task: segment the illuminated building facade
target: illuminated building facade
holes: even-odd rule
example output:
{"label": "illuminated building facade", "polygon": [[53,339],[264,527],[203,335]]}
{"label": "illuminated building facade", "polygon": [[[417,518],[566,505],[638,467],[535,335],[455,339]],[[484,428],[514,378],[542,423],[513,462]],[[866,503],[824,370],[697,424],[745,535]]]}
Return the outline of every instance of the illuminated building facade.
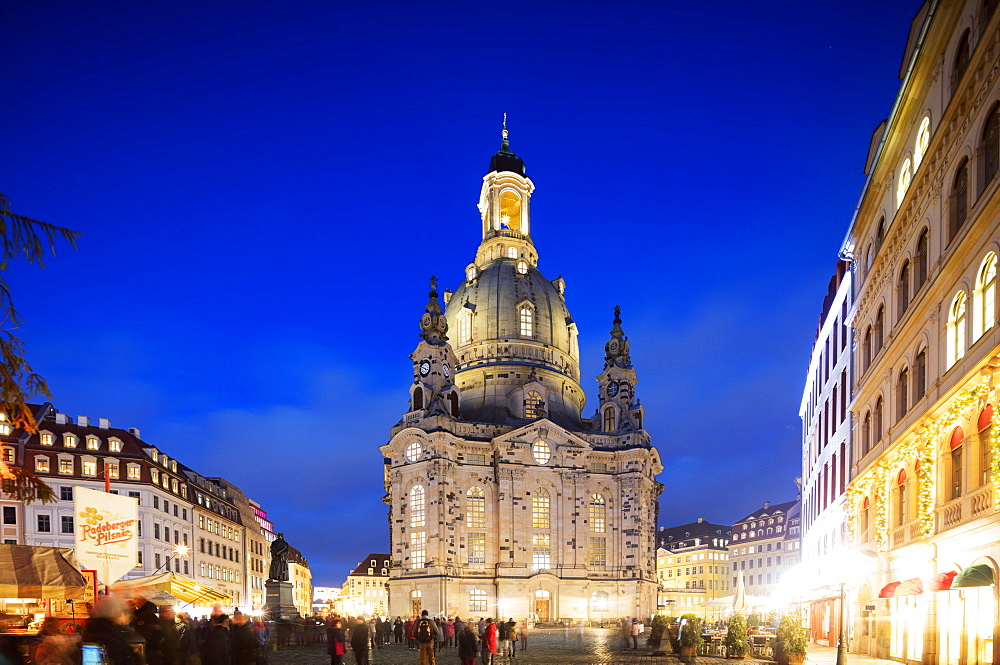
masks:
{"label": "illuminated building facade", "polygon": [[800,562],[801,514],[801,500],[796,500],[774,505],[767,502],[760,508],[734,524],[729,548],[731,568],[731,583],[735,589],[739,575],[743,575],[746,592],[757,597],[769,597],[781,580],[783,574]]}
{"label": "illuminated building facade", "polygon": [[343,586],[342,603],[346,613],[354,615],[374,616],[373,615],[385,616],[389,614],[388,589],[390,558],[388,554],[372,553],[358,563],[357,567],[349,574]]}
{"label": "illuminated building facade", "polygon": [[1000,245],[1000,86],[1000,24],[995,1],[927,2],[913,21],[901,72],[902,84],[889,118],[875,132],[866,170],[867,180],[840,254],[851,261],[856,294],[849,315],[857,343],[852,404],[854,463],[846,498],[847,538],[862,562],[842,574],[848,586],[852,649],[879,657],[951,665],[1000,662],[994,635],[998,611],[996,583],[1000,553],[1000,519],[998,515],[997,384],[1000,361],[1000,328],[996,324],[996,266]]}
{"label": "illuminated building facade", "polygon": [[617,310],[600,377],[597,413],[590,419],[581,417],[586,397],[580,382],[578,330],[566,306],[564,279],[547,280],[538,269],[538,256],[530,234],[532,181],[525,176],[523,161],[509,150],[505,129],[502,148],[492,159],[480,193],[482,241],[457,290],[445,292],[443,311],[434,286],[420,323],[421,339],[414,353],[409,407],[381,450],[384,456],[391,543],[390,608],[394,614],[418,614],[422,609],[454,615],[529,617],[541,622],[562,619],[587,620],[651,614],[656,605],[655,530],[660,486],[654,477],[663,468],[643,424],[643,407],[635,397],[636,374]]}
{"label": "illuminated building facade", "polygon": [[[802,553],[814,568],[823,568],[844,554],[846,530],[844,505],[851,464],[851,376],[853,344],[852,329],[848,324],[853,285],[848,261],[838,261],[836,272],[830,281],[819,319],[799,412],[802,423]],[[807,590],[796,580],[797,587],[787,591],[809,602],[812,621],[812,639],[820,644],[833,645],[839,632],[840,600],[839,584],[820,584]]]}
{"label": "illuminated building facade", "polygon": [[729,578],[730,568],[728,547],[732,530],[731,526],[712,524],[700,517],[697,522],[674,527],[661,527],[657,533],[657,577],[659,585],[658,610],[670,616],[692,613],[705,617],[713,617],[719,612],[706,606],[709,601],[732,594]]}
{"label": "illuminated building facade", "polygon": [[293,586],[293,603],[300,616],[308,616],[312,613],[313,599],[313,591],[311,570],[308,563],[299,550],[289,545],[288,558],[288,570],[289,580]]}

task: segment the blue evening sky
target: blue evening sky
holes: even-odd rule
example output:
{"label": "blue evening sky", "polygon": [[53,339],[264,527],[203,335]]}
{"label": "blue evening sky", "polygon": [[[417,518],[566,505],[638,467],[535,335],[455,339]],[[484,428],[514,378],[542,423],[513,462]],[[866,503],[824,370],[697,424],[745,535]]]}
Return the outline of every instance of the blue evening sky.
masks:
{"label": "blue evening sky", "polygon": [[429,275],[455,288],[480,239],[478,191],[508,112],[511,142],[535,184],[532,231],[544,275],[566,278],[568,303],[579,328],[589,417],[614,304],[621,304],[649,429],[664,461],[661,525],[697,519],[730,524],[763,503],[793,500],[800,468],[798,407],[820,306],[860,189],[871,132],[890,109],[915,0],[792,2],[365,2],[178,0],[173,2],[0,0],[0,80],[7,95],[0,114],[4,150],[0,186],[19,213],[84,232],[78,252],[63,248],[44,270],[16,263],[9,270],[31,362],[49,381],[58,410],[141,428],[144,439],[208,476],[223,475],[262,503],[279,529],[311,561],[315,584],[338,584],[365,554],[388,551],[380,447],[404,409]]}

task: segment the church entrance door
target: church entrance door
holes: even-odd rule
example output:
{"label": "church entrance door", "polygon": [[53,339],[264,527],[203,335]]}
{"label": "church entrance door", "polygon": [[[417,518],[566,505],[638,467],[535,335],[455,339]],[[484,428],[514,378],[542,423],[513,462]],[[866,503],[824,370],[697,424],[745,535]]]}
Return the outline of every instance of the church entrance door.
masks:
{"label": "church entrance door", "polygon": [[535,613],[539,622],[550,622],[550,613],[549,609],[550,605],[550,598],[535,598]]}

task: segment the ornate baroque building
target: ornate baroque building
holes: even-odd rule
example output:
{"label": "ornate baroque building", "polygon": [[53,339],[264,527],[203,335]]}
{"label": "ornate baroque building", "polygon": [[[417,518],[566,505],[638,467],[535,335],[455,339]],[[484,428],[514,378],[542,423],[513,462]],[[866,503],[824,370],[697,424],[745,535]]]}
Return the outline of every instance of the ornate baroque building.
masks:
{"label": "ornate baroque building", "polygon": [[643,409],[633,391],[637,380],[617,308],[599,384],[598,410],[591,419],[581,417],[586,397],[580,382],[577,330],[566,304],[564,279],[548,280],[537,268],[538,256],[530,234],[532,181],[525,176],[524,162],[510,151],[505,128],[501,150],[493,156],[481,192],[482,241],[457,290],[445,292],[443,311],[433,281],[429,301],[420,322],[421,339],[414,353],[409,407],[383,447],[391,539],[390,608],[392,614],[417,614],[422,609],[454,615],[587,620],[653,613],[656,604],[655,529],[661,486],[654,477],[663,467],[643,425]]}

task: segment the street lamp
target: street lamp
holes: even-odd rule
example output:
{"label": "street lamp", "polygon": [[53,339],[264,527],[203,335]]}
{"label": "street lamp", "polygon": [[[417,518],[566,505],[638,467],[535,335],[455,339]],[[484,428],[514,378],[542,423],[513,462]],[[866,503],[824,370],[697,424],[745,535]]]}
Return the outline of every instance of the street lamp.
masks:
{"label": "street lamp", "polygon": [[[151,573],[151,575],[155,575],[161,568],[168,567],[171,560],[179,556],[186,558],[190,551],[190,549],[187,545],[179,544],[174,547],[173,554],[167,558],[165,562]],[[169,572],[169,568],[167,568],[167,572]]]}
{"label": "street lamp", "polygon": [[840,587],[839,629],[836,661],[836,665],[846,665],[847,657],[847,646],[845,640],[845,633],[844,629],[845,617],[845,583],[841,580]]}

